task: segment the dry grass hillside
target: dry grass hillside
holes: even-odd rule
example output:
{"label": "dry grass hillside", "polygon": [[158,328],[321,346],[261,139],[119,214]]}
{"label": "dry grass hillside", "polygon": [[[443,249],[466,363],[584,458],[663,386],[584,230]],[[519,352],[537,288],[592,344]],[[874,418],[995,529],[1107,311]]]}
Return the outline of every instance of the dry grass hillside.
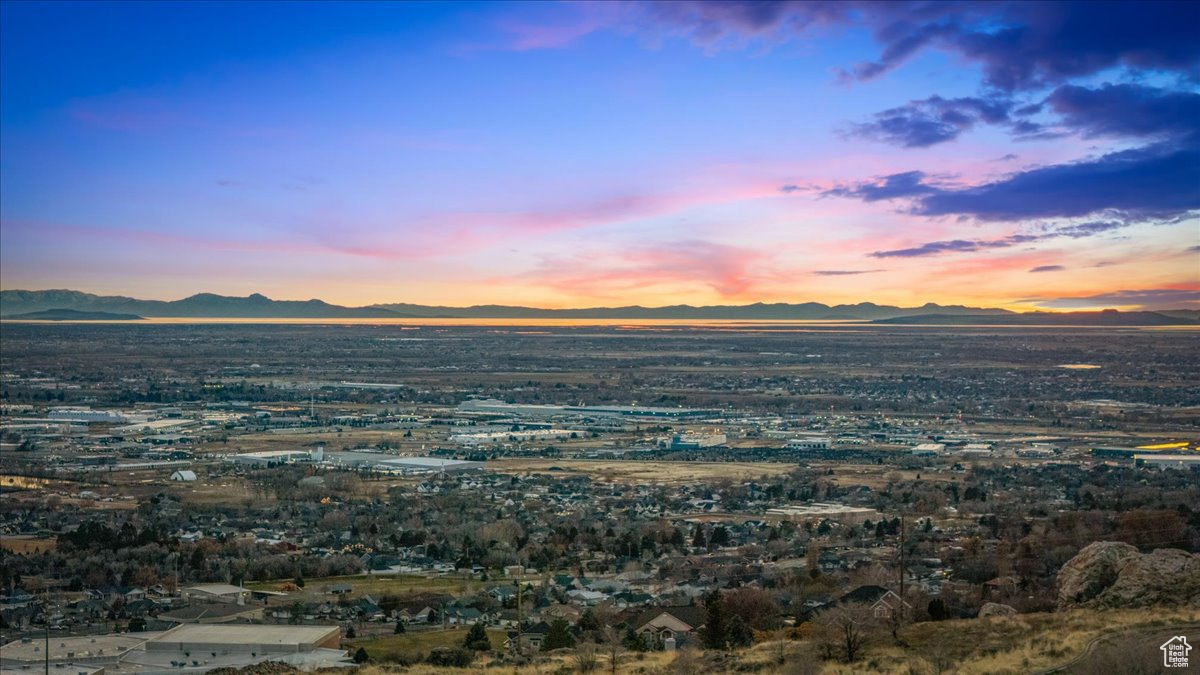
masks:
{"label": "dry grass hillside", "polygon": [[[1200,640],[1200,610],[1158,608],[1134,610],[1084,610],[914,624],[899,630],[899,642],[885,632],[868,641],[861,658],[850,664],[820,659],[821,647],[813,638],[783,642],[783,657],[780,661],[781,642],[769,638],[749,649],[729,654],[685,650],[678,653],[620,654],[617,672],[626,675],[697,675],[715,673],[753,673],[797,675],[878,673],[902,675],[1037,673],[1048,672],[1081,673],[1124,673],[1159,672],[1157,645],[1175,634],[1187,635],[1193,644]],[[400,672],[415,674],[496,672],[517,675],[542,675],[584,672],[577,651],[566,650],[531,657],[522,665],[503,658],[479,657],[471,667],[459,669],[419,665],[403,667],[386,663],[370,663],[358,671],[364,675]],[[608,657],[601,648],[595,653],[593,667],[596,675],[611,672]]]}

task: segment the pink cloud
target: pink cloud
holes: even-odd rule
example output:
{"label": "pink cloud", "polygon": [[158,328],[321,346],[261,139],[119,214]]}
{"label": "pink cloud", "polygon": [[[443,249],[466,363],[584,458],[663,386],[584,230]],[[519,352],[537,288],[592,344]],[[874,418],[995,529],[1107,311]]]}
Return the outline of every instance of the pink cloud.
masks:
{"label": "pink cloud", "polygon": [[551,287],[560,292],[575,295],[603,296],[642,289],[648,286],[671,284],[702,284],[724,297],[739,297],[751,292],[762,277],[757,267],[770,259],[770,255],[761,251],[698,240],[688,241],[642,246],[606,254],[580,254],[566,258],[549,260],[531,274],[519,277],[520,281]]}

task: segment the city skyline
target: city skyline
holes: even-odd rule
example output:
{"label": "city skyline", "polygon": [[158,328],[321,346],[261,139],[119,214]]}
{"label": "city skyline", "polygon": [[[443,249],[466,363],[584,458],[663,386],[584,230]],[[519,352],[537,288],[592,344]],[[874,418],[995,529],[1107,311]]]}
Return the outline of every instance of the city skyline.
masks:
{"label": "city skyline", "polygon": [[757,302],[959,304],[1017,309],[1200,308],[1200,45],[1190,33],[1200,11],[1191,3],[1087,4],[730,3],[96,4],[4,2],[0,56],[0,287],[70,289],[167,301],[200,292],[321,300],[351,306],[396,302],[449,305],[502,304],[559,308],[625,305],[739,305]]}

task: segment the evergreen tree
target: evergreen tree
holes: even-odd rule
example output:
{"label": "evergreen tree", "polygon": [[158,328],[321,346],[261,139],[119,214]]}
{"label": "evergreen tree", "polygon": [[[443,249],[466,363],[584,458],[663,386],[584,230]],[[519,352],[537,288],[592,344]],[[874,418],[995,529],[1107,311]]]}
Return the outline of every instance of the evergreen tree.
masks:
{"label": "evergreen tree", "polygon": [[586,631],[600,630],[600,624],[594,612],[590,607],[583,612],[576,626],[581,630]]}
{"label": "evergreen tree", "polygon": [[710,544],[715,547],[720,547],[729,545],[730,541],[730,537],[727,529],[723,525],[719,525],[714,529],[710,538]]}
{"label": "evergreen tree", "polygon": [[542,644],[542,651],[549,651],[561,648],[569,648],[575,646],[575,639],[571,634],[567,623],[564,619],[560,618],[551,623]]}
{"label": "evergreen tree", "polygon": [[486,631],[482,623],[474,623],[468,632],[463,642],[463,648],[475,651],[490,651],[492,648],[490,641],[487,636]]}
{"label": "evergreen tree", "polygon": [[730,619],[728,623],[728,644],[732,647],[749,647],[753,642],[753,633],[751,629],[740,616],[735,614]]}
{"label": "evergreen tree", "polygon": [[365,663],[369,660],[369,656],[363,647],[358,648],[353,657],[353,661],[357,664],[361,664]]}
{"label": "evergreen tree", "polygon": [[728,641],[728,626],[723,602],[718,591],[714,590],[705,597],[706,620],[701,632],[702,643],[705,648],[712,649],[725,649]]}
{"label": "evergreen tree", "polygon": [[649,637],[645,634],[636,633],[632,627],[628,627],[622,641],[623,646],[628,650],[638,652],[645,652],[650,650],[651,646]]}
{"label": "evergreen tree", "polygon": [[406,631],[406,627],[403,621],[397,621],[394,630],[394,634],[404,634]]}
{"label": "evergreen tree", "polygon": [[704,532],[701,526],[697,525],[692,542],[692,546],[695,548],[706,548],[707,542]]}

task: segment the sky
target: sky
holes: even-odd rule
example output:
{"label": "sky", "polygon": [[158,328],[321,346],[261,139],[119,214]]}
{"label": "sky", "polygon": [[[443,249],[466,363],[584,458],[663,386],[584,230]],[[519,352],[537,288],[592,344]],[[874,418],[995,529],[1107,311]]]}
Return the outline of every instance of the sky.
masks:
{"label": "sky", "polygon": [[462,306],[495,303],[551,307],[788,302],[974,305],[1030,310],[1200,308],[1200,3],[781,2],[293,3],[0,2],[0,288],[62,289],[173,300],[200,292],[323,300],[348,305],[400,302]]}

